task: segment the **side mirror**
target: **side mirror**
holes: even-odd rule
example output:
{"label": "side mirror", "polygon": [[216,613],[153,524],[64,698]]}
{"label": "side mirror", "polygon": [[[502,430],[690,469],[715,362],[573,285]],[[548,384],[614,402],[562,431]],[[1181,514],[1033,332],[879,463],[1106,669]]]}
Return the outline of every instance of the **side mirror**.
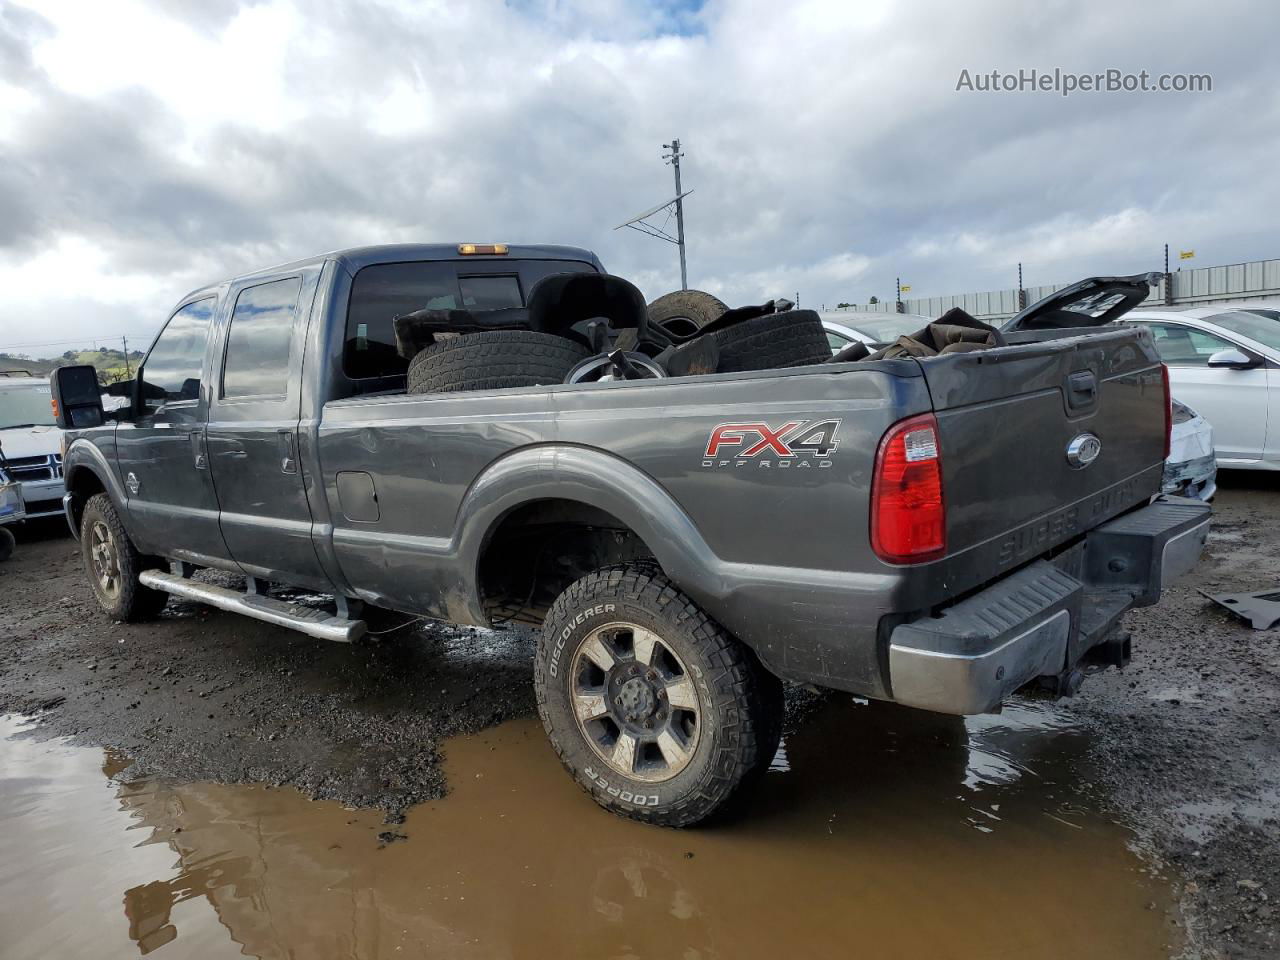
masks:
{"label": "side mirror", "polygon": [[101,426],[105,419],[96,369],[89,365],[74,365],[55,369],[50,378],[55,419],[58,426],[63,429],[80,429]]}
{"label": "side mirror", "polygon": [[1259,359],[1250,355],[1239,349],[1230,348],[1216,352],[1209,357],[1207,363],[1209,367],[1237,369],[1247,369],[1259,365]]}

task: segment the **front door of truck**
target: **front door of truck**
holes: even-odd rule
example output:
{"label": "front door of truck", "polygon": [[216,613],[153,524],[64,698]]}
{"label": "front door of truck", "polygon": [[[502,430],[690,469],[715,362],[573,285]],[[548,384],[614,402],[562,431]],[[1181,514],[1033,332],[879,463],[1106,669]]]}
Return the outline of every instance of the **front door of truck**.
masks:
{"label": "front door of truck", "polygon": [[208,398],[207,373],[211,362],[209,344],[216,299],[209,296],[183,305],[171,317],[150,350],[138,375],[136,415],[131,422],[122,423],[116,432],[118,470],[125,492],[132,536],[140,549],[205,564],[230,560],[219,526],[218,506],[203,447]]}
{"label": "front door of truck", "polygon": [[247,574],[326,590],[331,589],[312,544],[312,522],[298,452],[303,347],[307,320],[320,273],[314,268],[274,279],[250,281],[231,290],[228,299],[235,305],[220,339],[221,359],[212,389],[206,438],[210,468],[220,507],[221,531],[232,556]]}

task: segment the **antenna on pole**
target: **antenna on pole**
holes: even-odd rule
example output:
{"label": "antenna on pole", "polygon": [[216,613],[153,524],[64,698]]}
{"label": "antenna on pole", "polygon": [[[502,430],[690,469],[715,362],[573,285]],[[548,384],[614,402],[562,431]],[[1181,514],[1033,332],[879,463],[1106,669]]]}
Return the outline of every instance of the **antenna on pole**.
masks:
{"label": "antenna on pole", "polygon": [[[662,157],[673,167],[675,190],[675,196],[624,222],[614,229],[630,228],[647,235],[673,243],[678,246],[681,275],[681,289],[688,289],[683,216],[683,199],[694,191],[682,191],[680,175],[680,140],[674,139],[669,143],[664,143],[663,147],[670,151]],[[663,211],[668,215],[661,226],[645,221]],[[676,235],[672,236],[666,229],[673,214],[676,220]]]}

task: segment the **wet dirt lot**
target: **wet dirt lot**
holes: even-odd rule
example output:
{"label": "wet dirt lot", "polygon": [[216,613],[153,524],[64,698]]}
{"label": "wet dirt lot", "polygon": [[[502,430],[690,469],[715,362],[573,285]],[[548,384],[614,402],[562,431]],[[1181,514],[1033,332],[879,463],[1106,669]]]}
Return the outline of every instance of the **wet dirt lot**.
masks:
{"label": "wet dirt lot", "polygon": [[[1274,897],[1280,896],[1280,630],[1257,633],[1207,605],[1188,582],[1174,587],[1160,607],[1130,614],[1136,656],[1130,668],[1093,677],[1072,702],[1019,701],[999,716],[962,720],[793,691],[783,751],[743,814],[714,828],[675,833],[626,823],[597,810],[560,769],[533,715],[529,681],[532,638],[521,631],[404,630],[370,646],[327,645],[232,616],[177,604],[156,625],[112,625],[92,605],[71,542],[54,530],[30,532],[0,574],[0,764],[0,956],[398,956],[745,957],[873,955],[895,957],[1274,957],[1280,953]],[[1224,485],[1203,579],[1212,590],[1257,589],[1280,580],[1280,484],[1241,478]]]}

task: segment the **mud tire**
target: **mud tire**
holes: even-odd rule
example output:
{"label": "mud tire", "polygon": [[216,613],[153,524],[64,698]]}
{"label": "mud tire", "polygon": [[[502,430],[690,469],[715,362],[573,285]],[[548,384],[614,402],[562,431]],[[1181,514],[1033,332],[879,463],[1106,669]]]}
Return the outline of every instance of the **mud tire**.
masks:
{"label": "mud tire", "polygon": [[[106,614],[113,619],[126,622],[139,622],[155,618],[165,608],[169,594],[142,585],[138,578],[143,571],[161,566],[163,562],[160,558],[140,554],[129,538],[112,502],[106,492],[89,497],[82,514],[80,543],[83,562],[95,598]],[[95,562],[94,549],[103,545],[94,528],[99,525],[108,533],[118,575],[118,586],[113,592],[104,587]]]}
{"label": "mud tire", "polygon": [[831,357],[830,346],[819,316],[811,310],[798,310],[752,318],[710,334],[717,343],[720,358],[718,372],[736,372],[783,368],[828,362]]}
{"label": "mud tire", "polygon": [[487,331],[448,338],[424,348],[411,361],[407,374],[407,393],[424,394],[510,388],[562,383],[571,369],[591,353],[585,346],[560,336],[535,331]]}
{"label": "mud tire", "polygon": [[16,540],[12,532],[5,528],[0,526],[0,562],[8,560],[14,553],[16,546]]}
{"label": "mud tire", "polygon": [[[682,290],[669,293],[657,298],[648,305],[647,320],[650,325],[666,326],[679,335],[689,335],[717,319],[729,309],[725,303],[711,294],[697,290]],[[618,332],[615,347],[625,350],[634,350],[637,343],[637,334],[635,330],[628,329]]]}
{"label": "mud tire", "polygon": [[[766,770],[777,746],[782,716],[781,683],[762,667],[752,651],[714,622],[652,564],[634,563],[605,567],[576,581],[555,601],[542,628],[535,664],[535,689],[539,712],[548,737],[566,769],[600,806],[621,816],[660,826],[687,827],[706,821],[732,801],[742,786]],[[575,654],[598,629],[611,622],[632,623],[652,632],[686,665],[698,696],[698,737],[687,764],[669,779],[656,783],[624,775],[601,760],[575,716],[573,696]]]}

